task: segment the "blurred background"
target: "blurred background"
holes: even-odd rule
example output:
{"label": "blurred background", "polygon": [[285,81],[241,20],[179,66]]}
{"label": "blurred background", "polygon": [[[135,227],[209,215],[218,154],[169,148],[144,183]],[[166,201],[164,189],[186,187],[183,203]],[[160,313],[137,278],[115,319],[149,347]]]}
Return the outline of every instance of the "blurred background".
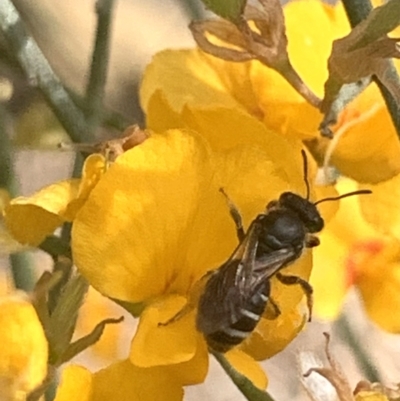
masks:
{"label": "blurred background", "polygon": [[[187,27],[190,20],[201,17],[205,12],[199,0],[149,0],[145,1],[119,0],[116,4],[113,24],[110,61],[105,100],[106,107],[121,114],[128,124],[143,124],[143,116],[138,103],[138,89],[142,72],[154,53],[165,48],[194,47],[194,42]],[[58,150],[56,145],[69,139],[38,91],[30,86],[16,63],[7,50],[4,39],[0,35],[0,85],[9,88],[9,93],[1,99],[1,118],[9,143],[1,142],[0,161],[4,176],[5,157],[11,160],[14,194],[27,195],[48,184],[72,176],[75,152]],[[400,338],[379,331],[366,317],[356,293],[352,291],[347,298],[344,313],[350,325],[347,331],[333,323],[314,320],[290,346],[277,356],[263,363],[269,377],[269,392],[278,400],[298,400],[306,398],[306,393],[302,391],[298,363],[299,351],[313,350],[324,359],[324,330],[332,333],[332,352],[340,362],[353,387],[365,376],[352,350],[351,341],[355,340],[364,350],[385,384],[400,383]],[[88,77],[96,23],[95,0],[71,0],[64,2],[53,0],[13,0],[28,28],[65,86],[78,95],[84,95]],[[79,356],[76,361],[94,369],[106,366],[112,359],[124,357],[129,349],[134,320],[126,315],[125,324],[106,328],[106,332],[99,344]],[[187,388],[185,399],[191,401],[208,399],[216,401],[244,399],[217,364],[212,363],[208,378],[204,384]],[[98,321],[107,317],[119,317],[124,311],[92,290],[82,311],[77,336],[90,332]],[[13,263],[14,274],[38,277],[42,271],[51,266],[51,258],[41,251],[19,254],[24,263]],[[1,291],[6,292],[12,285],[10,257],[4,254],[0,259]],[[111,138],[116,132],[105,130],[96,134],[100,139]],[[27,277],[26,286],[28,290],[33,280]],[[29,263],[30,273],[24,268]]]}

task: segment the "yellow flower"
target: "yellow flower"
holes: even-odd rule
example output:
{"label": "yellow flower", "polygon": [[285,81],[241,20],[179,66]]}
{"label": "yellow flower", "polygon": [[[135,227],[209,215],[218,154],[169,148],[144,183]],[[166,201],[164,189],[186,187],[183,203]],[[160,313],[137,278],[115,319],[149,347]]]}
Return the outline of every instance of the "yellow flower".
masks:
{"label": "yellow flower", "polygon": [[[173,130],[161,135],[153,134],[142,144],[118,157],[108,170],[96,176],[95,183],[81,200],[73,221],[72,238],[74,262],[95,288],[108,297],[136,304],[138,310],[143,309],[137,332],[132,342],[130,361],[137,369],[172,368],[195,361],[196,368],[186,372],[186,385],[203,381],[208,367],[208,354],[203,336],[195,330],[195,311],[168,326],[159,326],[182,308],[198,280],[208,271],[217,268],[230,256],[237,244],[236,232],[224,198],[218,190],[222,187],[240,209],[246,228],[255,216],[263,210],[268,202],[288,190],[305,195],[305,188],[299,142],[289,143],[281,137],[268,131],[261,124],[255,133],[255,142],[218,151],[212,149],[203,138],[190,132]],[[272,294],[282,313],[276,320],[262,319],[259,327],[241,348],[257,359],[266,359],[283,349],[303,327],[305,319],[305,309],[301,301],[304,294],[299,288],[285,286],[274,280]],[[29,198],[13,200],[6,218],[13,224],[15,236],[26,234],[18,228],[25,218],[33,219],[38,207],[43,220],[46,214],[63,219],[77,198],[76,193],[67,190],[61,198],[59,187],[55,184],[40,191],[32,197],[32,207]],[[250,357],[238,348],[226,355],[238,371],[249,376],[258,387],[265,387],[267,379]],[[286,270],[307,280],[311,271],[311,252],[307,251],[302,258]],[[240,132],[232,132],[232,142],[240,143],[242,134],[250,135],[255,125],[248,119],[243,119]],[[37,241],[33,228],[30,236]],[[316,167],[310,162],[311,172]],[[39,229],[42,236],[46,230]]]}
{"label": "yellow flower", "polygon": [[4,221],[9,233],[22,244],[28,244],[32,246],[37,246],[58,227],[67,221],[71,221],[94,187],[105,170],[106,163],[104,157],[99,154],[93,154],[87,158],[83,170],[81,179],[66,180],[44,188],[33,195],[29,197],[19,197],[11,200],[4,209]]}
{"label": "yellow flower", "polygon": [[[196,135],[174,130],[162,135],[153,134],[145,143],[119,157],[101,179],[75,218],[72,232],[74,259],[78,267],[96,289],[109,297],[144,305],[145,309],[141,315],[138,330],[133,340],[130,358],[134,365],[147,368],[182,363],[191,360],[201,349],[203,369],[207,370],[207,354],[203,338],[195,329],[195,314],[191,313],[176,322],[160,327],[158,323],[166,321],[182,308],[194,285],[206,272],[219,266],[227,259],[237,244],[234,226],[229,214],[225,200],[217,190],[222,186],[242,212],[246,226],[265,206],[267,202],[289,188],[303,194],[305,190],[302,174],[300,152],[279,137],[265,133],[266,139],[273,139],[275,146],[268,149],[253,144],[223,152],[213,152],[204,140]],[[275,283],[273,294],[283,313],[276,321],[265,321],[261,335],[268,333],[269,337],[263,338],[265,347],[264,358],[277,352],[276,338],[288,342],[303,326],[302,313],[294,312],[302,294],[300,290],[283,286]],[[289,270],[305,278],[309,275],[311,267],[310,252]],[[293,312],[293,326],[289,329],[280,322]]]}
{"label": "yellow flower", "polygon": [[[149,128],[160,131],[172,128],[190,127],[208,138],[213,146],[227,147],[239,144],[229,139],[230,132],[241,129],[234,117],[241,115],[251,120],[256,130],[258,122],[288,138],[315,141],[316,150],[324,152],[330,141],[319,139],[318,127],[322,119],[321,113],[310,105],[276,72],[257,61],[242,63],[227,62],[205,54],[198,50],[168,50],[157,54],[146,70],[141,90],[141,102],[145,111]],[[376,183],[390,178],[400,172],[400,144],[384,103],[376,86],[372,84],[358,97],[347,106],[334,129],[341,137],[333,153],[331,161],[343,173],[361,182]],[[328,76],[327,63],[333,40],[345,36],[350,29],[343,7],[340,2],[335,6],[328,5],[318,0],[299,0],[287,4],[284,8],[289,49],[289,56],[294,67],[310,88],[318,95],[322,96],[324,84]],[[242,135],[240,143],[258,140],[251,135]],[[210,127],[210,122],[217,113],[220,120],[216,127]]]}
{"label": "yellow flower", "polygon": [[25,295],[18,293],[0,298],[0,383],[1,399],[7,401],[24,400],[27,395],[42,383],[46,376],[47,372],[47,363],[48,349],[47,342],[44,331],[33,307]]}
{"label": "yellow flower", "polygon": [[66,367],[63,372],[60,385],[58,389],[55,401],[67,401],[71,400],[82,401],[111,401],[115,400],[148,401],[164,400],[173,401],[181,401],[183,398],[183,391],[182,387],[186,382],[187,370],[196,369],[195,363],[184,363],[179,366],[170,367],[139,368],[132,365],[129,360],[125,360],[116,363],[93,374],[83,367],[74,365]]}
{"label": "yellow flower", "polygon": [[71,365],[66,367],[63,371],[55,401],[65,401],[69,400],[84,401],[106,401],[121,400],[144,401],[166,400],[179,401],[183,399],[183,386],[199,382],[204,379],[204,373],[200,362],[201,354],[200,352],[190,361],[174,365],[145,368],[134,366],[130,360],[124,360],[114,363],[98,372],[92,373],[82,366]]}
{"label": "yellow flower", "polygon": [[[395,333],[400,333],[399,321],[395,312],[400,310],[400,241],[398,201],[399,175],[391,180],[380,184],[367,186],[374,192],[370,195],[357,198],[350,198],[341,204],[341,208],[320,236],[322,244],[327,244],[315,250],[315,265],[322,267],[313,269],[311,281],[314,288],[315,302],[315,314],[321,317],[331,319],[336,317],[341,310],[343,300],[350,286],[356,286],[360,292],[366,311],[370,318],[384,330]],[[338,187],[340,194],[357,189],[357,184],[350,180],[340,180]]]}
{"label": "yellow flower", "polygon": [[1,254],[5,255],[13,252],[17,252],[22,250],[26,248],[14,239],[7,229],[4,222],[3,214],[4,210],[10,201],[10,196],[7,190],[0,188],[0,256]]}

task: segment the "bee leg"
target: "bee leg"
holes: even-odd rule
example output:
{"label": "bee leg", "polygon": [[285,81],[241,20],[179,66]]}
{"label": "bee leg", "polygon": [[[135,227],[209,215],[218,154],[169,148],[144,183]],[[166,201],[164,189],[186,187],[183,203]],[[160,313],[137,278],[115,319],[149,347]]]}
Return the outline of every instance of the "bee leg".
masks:
{"label": "bee leg", "polygon": [[291,275],[282,275],[281,273],[277,273],[276,278],[282,283],[286,285],[300,285],[306,296],[307,300],[307,304],[309,311],[309,317],[308,321],[311,321],[312,316],[313,302],[313,289],[311,285],[305,280],[297,276]]}
{"label": "bee leg", "polygon": [[319,238],[311,234],[307,234],[306,239],[306,247],[309,248],[315,247],[321,244]]}
{"label": "bee leg", "polygon": [[229,208],[230,214],[235,223],[237,234],[240,243],[244,239],[245,235],[244,228],[243,230],[242,218],[240,213],[238,209],[226,193],[223,188],[220,188],[220,192],[223,194],[226,199]]}
{"label": "bee leg", "polygon": [[190,313],[193,308],[191,304],[189,303],[186,304],[186,305],[182,307],[182,309],[178,311],[175,315],[166,321],[164,322],[160,322],[158,323],[158,327],[162,326],[166,326],[179,320],[183,317],[189,313]]}
{"label": "bee leg", "polygon": [[270,320],[274,320],[280,316],[281,312],[280,308],[279,307],[275,301],[274,302],[273,298],[269,297],[264,314],[263,314],[266,319]]}

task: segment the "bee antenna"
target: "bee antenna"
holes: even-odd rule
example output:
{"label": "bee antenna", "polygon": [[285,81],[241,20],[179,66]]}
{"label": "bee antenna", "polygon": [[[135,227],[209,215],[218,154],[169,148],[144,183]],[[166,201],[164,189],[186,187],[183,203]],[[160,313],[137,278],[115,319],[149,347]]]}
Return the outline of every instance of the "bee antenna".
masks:
{"label": "bee antenna", "polygon": [[301,152],[303,160],[303,168],[304,180],[306,187],[306,199],[309,200],[310,194],[310,186],[308,180],[308,165],[306,152],[302,149]]}
{"label": "bee antenna", "polygon": [[330,197],[319,200],[313,204],[316,205],[317,205],[323,202],[328,201],[334,201],[351,196],[356,195],[366,194],[370,194],[373,192],[370,190],[360,190],[351,192],[335,197]]}

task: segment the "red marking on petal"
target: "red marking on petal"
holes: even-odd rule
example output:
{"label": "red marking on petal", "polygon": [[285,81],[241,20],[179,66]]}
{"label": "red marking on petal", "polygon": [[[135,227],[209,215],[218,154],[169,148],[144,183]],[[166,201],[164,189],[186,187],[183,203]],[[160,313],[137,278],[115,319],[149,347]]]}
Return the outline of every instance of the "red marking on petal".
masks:
{"label": "red marking on petal", "polygon": [[357,282],[359,275],[359,266],[368,258],[372,257],[376,255],[383,249],[384,245],[383,240],[374,239],[357,242],[351,247],[345,261],[346,277],[346,286],[347,288],[353,285]]}

